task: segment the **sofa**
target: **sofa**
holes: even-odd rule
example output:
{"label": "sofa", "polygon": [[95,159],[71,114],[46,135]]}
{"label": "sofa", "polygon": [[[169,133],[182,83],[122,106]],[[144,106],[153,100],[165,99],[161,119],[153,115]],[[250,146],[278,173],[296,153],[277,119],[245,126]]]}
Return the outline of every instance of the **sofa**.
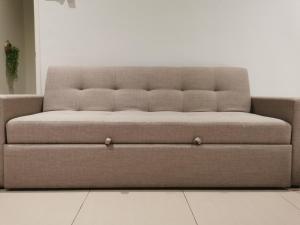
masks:
{"label": "sofa", "polygon": [[212,187],[216,188],[223,187],[233,188],[272,187],[280,188],[300,185],[300,100],[293,98],[275,98],[251,97],[249,87],[247,70],[242,68],[228,67],[60,67],[55,66],[48,69],[44,96],[16,95],[0,97],[0,186],[7,189],[46,188],[119,188]]}

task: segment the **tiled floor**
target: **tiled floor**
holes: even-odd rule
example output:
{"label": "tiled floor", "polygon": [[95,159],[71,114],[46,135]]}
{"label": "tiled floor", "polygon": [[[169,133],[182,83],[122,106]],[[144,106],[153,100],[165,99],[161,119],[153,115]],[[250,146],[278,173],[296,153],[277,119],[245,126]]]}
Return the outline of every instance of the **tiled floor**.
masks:
{"label": "tiled floor", "polygon": [[237,190],[196,190],[181,191],[165,190],[152,190],[148,191],[144,190],[136,191],[132,190],[116,191],[101,190],[81,191],[6,191],[2,190],[0,193],[0,225],[7,225],[119,225],[234,225],[300,225],[300,190],[248,190],[239,191]]}

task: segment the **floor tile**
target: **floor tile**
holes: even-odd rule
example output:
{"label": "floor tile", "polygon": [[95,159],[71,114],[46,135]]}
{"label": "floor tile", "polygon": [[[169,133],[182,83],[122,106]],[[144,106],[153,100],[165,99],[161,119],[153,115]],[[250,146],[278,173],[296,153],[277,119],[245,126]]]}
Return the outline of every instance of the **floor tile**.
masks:
{"label": "floor tile", "polygon": [[87,191],[17,191],[0,191],[0,224],[7,225],[71,225],[71,224],[87,194]]}
{"label": "floor tile", "polygon": [[90,193],[74,224],[77,225],[195,225],[194,219],[182,192],[178,191],[101,191],[96,191]]}
{"label": "floor tile", "polygon": [[289,202],[298,209],[300,210],[300,190],[293,190],[285,192],[284,192],[281,194],[284,199]]}
{"label": "floor tile", "polygon": [[287,191],[185,191],[188,201],[198,223],[198,224],[213,225],[241,225],[300,225],[300,210],[296,209],[292,204],[283,199],[281,195]]}

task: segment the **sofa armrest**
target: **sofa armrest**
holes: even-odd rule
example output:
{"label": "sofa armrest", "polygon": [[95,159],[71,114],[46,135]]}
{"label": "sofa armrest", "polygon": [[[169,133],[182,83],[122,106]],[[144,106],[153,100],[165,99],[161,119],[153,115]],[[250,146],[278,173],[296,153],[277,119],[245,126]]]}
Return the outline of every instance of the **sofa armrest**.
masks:
{"label": "sofa armrest", "polygon": [[0,145],[5,143],[5,125],[8,120],[21,116],[28,115],[40,112],[42,111],[43,100],[43,96],[29,95],[0,95]]}
{"label": "sofa armrest", "polygon": [[4,171],[3,164],[4,166],[3,157],[3,146],[6,142],[6,132],[5,130],[6,122],[13,118],[26,115],[37,113],[42,111],[43,97],[39,96],[31,95],[0,95],[0,190],[3,186],[4,182]]}
{"label": "sofa armrest", "polygon": [[293,147],[292,162],[292,185],[300,186],[300,99],[294,98],[274,98],[256,97],[252,97],[252,113],[275,118],[281,119],[291,124],[292,126],[292,139],[291,143]]}

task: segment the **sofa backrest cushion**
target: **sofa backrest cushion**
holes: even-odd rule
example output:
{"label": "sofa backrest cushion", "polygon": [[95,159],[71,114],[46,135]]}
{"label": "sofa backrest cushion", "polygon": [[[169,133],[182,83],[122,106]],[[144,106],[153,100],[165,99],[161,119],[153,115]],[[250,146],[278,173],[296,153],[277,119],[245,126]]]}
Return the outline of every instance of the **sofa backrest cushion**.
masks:
{"label": "sofa backrest cushion", "polygon": [[247,70],[242,68],[224,67],[96,67],[50,67],[48,71],[44,101],[44,111],[61,110],[111,111],[133,110],[150,111],[180,111],[184,112],[219,111],[231,111],[250,112],[250,94]]}

